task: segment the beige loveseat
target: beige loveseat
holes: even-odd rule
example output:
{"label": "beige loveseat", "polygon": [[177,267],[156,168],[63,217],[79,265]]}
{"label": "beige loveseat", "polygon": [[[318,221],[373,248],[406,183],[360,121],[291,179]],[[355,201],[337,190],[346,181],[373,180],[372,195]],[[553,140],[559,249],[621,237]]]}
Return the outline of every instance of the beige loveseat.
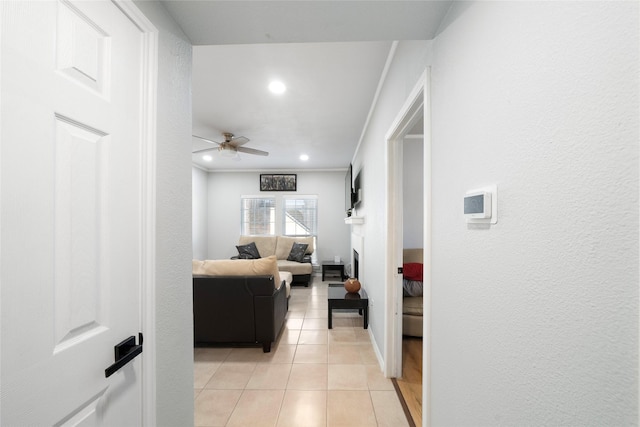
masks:
{"label": "beige loveseat", "polygon": [[[311,255],[314,251],[313,237],[262,236],[241,235],[237,245],[246,245],[254,242],[261,257],[276,256],[278,268],[279,271],[290,272],[293,276],[293,284],[303,284],[307,287],[310,281],[313,267],[311,261]],[[308,244],[305,254],[304,260],[301,262],[287,260],[294,243]]]}

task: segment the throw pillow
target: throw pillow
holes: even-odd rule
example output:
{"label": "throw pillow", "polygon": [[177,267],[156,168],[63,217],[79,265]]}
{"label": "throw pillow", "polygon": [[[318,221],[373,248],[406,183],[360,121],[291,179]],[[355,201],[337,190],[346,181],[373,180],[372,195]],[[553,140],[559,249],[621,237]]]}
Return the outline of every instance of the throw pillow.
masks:
{"label": "throw pillow", "polygon": [[257,248],[255,242],[250,243],[245,245],[236,246],[239,254],[238,258],[245,259],[257,259],[261,258]]}
{"label": "throw pillow", "polygon": [[294,243],[287,259],[287,260],[292,261],[302,262],[304,258],[305,253],[308,246],[308,244],[298,243]]}
{"label": "throw pillow", "polygon": [[419,281],[423,281],[423,263],[403,263],[403,277],[410,280]]}

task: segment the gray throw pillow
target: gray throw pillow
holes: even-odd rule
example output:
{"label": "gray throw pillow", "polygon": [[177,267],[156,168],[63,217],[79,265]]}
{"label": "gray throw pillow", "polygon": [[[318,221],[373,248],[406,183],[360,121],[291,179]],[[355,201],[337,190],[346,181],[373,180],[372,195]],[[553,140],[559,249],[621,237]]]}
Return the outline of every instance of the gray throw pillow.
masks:
{"label": "gray throw pillow", "polygon": [[239,253],[238,258],[243,259],[257,259],[261,258],[254,241],[250,243],[245,245],[237,246],[236,247]]}
{"label": "gray throw pillow", "polygon": [[304,257],[308,244],[298,243],[294,243],[291,250],[287,260],[292,261],[303,262]]}

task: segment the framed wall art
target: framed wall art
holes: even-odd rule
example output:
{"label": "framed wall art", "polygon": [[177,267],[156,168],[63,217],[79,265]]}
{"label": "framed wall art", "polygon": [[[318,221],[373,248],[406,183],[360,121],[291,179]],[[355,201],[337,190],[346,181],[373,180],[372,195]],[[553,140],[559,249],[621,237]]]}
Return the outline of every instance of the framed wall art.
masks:
{"label": "framed wall art", "polygon": [[297,174],[260,174],[260,191],[297,191]]}

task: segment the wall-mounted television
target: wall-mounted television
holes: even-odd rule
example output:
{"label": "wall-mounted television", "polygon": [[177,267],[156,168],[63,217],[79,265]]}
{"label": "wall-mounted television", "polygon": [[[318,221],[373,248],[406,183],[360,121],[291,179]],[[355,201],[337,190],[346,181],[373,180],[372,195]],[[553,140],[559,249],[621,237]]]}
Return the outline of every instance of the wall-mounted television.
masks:
{"label": "wall-mounted television", "polygon": [[362,168],[357,174],[353,181],[352,198],[352,206],[357,207],[362,201],[362,182],[361,178],[362,174]]}
{"label": "wall-mounted television", "polygon": [[345,177],[345,209],[347,216],[351,216],[351,211],[353,207],[353,186],[352,169],[352,165],[350,164],[347,170]]}

